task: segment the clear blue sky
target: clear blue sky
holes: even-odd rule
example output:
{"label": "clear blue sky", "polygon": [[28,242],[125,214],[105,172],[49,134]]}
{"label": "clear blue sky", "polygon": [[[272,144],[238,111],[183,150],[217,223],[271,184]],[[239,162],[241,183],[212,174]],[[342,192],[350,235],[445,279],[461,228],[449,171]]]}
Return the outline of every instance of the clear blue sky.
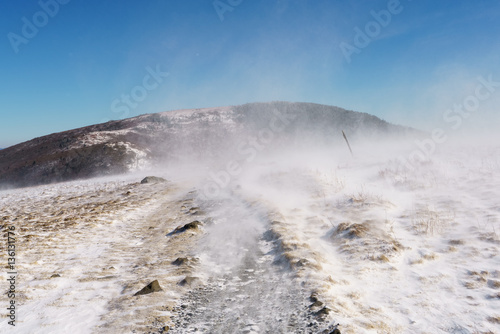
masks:
{"label": "clear blue sky", "polygon": [[[500,82],[500,1],[430,0],[402,0],[387,24],[376,23],[371,11],[387,10],[392,1],[287,0],[220,0],[227,7],[214,8],[214,0],[107,0],[61,0],[56,13],[55,0],[27,1],[0,1],[0,147],[6,147],[39,136],[119,118],[176,109],[231,105],[257,101],[284,100],[323,103],[373,114],[392,122],[430,129],[441,122],[444,111],[473,93],[478,83],[477,77],[492,75],[493,79]],[[491,124],[498,121],[499,87],[469,120]],[[340,45],[346,43],[355,47],[356,27],[364,31],[371,27],[370,43],[346,59]],[[170,73],[156,81],[148,73],[157,69]],[[122,97],[133,93],[136,98],[125,102]],[[38,29],[36,36],[30,26]]]}

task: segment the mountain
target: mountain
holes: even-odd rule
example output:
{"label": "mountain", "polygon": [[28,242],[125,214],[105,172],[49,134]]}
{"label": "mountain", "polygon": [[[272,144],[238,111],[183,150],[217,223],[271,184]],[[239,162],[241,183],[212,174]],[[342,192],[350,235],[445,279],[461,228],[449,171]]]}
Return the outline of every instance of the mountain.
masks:
{"label": "mountain", "polygon": [[36,138],[0,151],[0,187],[20,187],[125,172],[161,162],[172,162],[188,158],[205,159],[213,159],[224,154],[234,153],[237,149],[236,143],[252,138],[263,143],[273,142],[268,146],[279,147],[294,145],[313,145],[329,144],[343,139],[339,134],[343,129],[353,141],[360,137],[369,138],[382,135],[400,135],[418,132],[409,128],[393,125],[369,114],[350,111],[336,107],[309,103],[269,102],[267,103],[252,103],[238,106],[170,111],[146,115],[89,126]]}

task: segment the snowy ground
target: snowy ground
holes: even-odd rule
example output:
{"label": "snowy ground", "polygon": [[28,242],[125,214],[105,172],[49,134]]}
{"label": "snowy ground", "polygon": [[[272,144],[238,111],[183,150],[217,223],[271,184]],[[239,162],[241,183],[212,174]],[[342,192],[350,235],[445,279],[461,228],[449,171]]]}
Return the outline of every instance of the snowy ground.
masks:
{"label": "snowy ground", "polygon": [[[390,154],[381,155],[368,149],[356,153],[355,157],[321,151],[290,155],[285,159],[270,155],[249,163],[215,199],[203,196],[203,182],[183,168],[182,173],[172,169],[162,171],[167,183],[141,184],[139,175],[67,183],[0,192],[0,217],[3,231],[13,224],[16,228],[16,264],[18,273],[16,289],[17,318],[15,327],[9,326],[4,303],[0,331],[8,333],[160,333],[168,331],[175,333],[322,333],[338,322],[342,333],[500,333],[500,147],[482,145],[473,147],[445,147],[412,170],[405,168]],[[142,296],[133,295],[156,278],[164,291]],[[171,233],[176,228],[194,221],[200,222],[198,228]],[[2,268],[7,264],[5,236],[1,251]],[[6,267],[2,273],[2,290],[8,292]],[[186,258],[184,263],[172,264],[177,258]]]}

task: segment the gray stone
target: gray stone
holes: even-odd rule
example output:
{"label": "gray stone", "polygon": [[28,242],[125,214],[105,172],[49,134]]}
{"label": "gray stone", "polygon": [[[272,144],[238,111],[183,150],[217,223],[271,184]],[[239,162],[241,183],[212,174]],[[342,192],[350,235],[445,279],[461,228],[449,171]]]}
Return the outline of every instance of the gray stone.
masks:
{"label": "gray stone", "polygon": [[185,278],[178,283],[181,286],[191,286],[196,283],[199,282],[200,279],[197,277],[186,276]]}
{"label": "gray stone", "polygon": [[133,295],[135,296],[148,294],[159,291],[163,291],[163,290],[160,286],[158,280],[154,280],[142,289]]}
{"label": "gray stone", "polygon": [[148,176],[141,180],[141,184],[154,183],[158,183],[165,182],[167,181],[163,178],[154,176]]}
{"label": "gray stone", "polygon": [[180,233],[184,232],[188,230],[197,230],[200,225],[202,225],[203,224],[199,221],[196,220],[182,226],[178,226],[175,230],[169,233],[168,235],[171,235]]}

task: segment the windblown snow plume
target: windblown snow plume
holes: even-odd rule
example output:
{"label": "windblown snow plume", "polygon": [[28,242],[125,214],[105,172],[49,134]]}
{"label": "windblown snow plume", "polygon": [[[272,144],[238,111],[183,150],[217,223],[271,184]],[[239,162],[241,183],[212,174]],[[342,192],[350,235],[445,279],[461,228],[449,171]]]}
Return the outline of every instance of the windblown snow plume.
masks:
{"label": "windblown snow plume", "polygon": [[[412,159],[413,146],[400,137],[379,137],[346,131],[354,156],[345,144],[341,129],[329,128],[317,113],[321,125],[315,128],[294,124],[302,116],[284,112],[267,118],[257,114],[238,113],[239,107],[226,114],[203,113],[203,122],[218,118],[236,129],[238,117],[249,117],[254,127],[241,127],[238,133],[219,138],[208,128],[199,126],[200,132],[182,133],[182,141],[165,143],[156,150],[177,146],[168,153],[179,159],[146,172],[0,191],[0,214],[2,234],[15,226],[16,252],[16,326],[11,328],[5,306],[0,327],[17,333],[333,333],[335,328],[344,333],[498,333],[500,321],[500,147],[491,143],[443,144],[424,159]],[[169,120],[190,126],[195,110],[170,114]],[[6,242],[2,242],[1,262],[7,264]],[[7,270],[3,270],[2,289],[8,293]],[[206,145],[219,147],[222,151],[205,151]],[[198,142],[205,136],[213,142]]]}

